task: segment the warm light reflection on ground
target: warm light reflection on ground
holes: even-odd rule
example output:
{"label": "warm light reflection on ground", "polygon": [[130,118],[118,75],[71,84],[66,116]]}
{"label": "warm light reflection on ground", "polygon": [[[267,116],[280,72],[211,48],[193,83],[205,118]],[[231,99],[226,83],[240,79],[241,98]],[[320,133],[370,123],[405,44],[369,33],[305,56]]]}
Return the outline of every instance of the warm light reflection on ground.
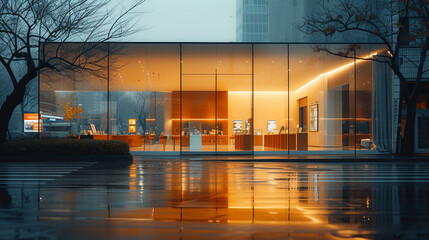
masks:
{"label": "warm light reflection on ground", "polygon": [[[130,166],[130,197],[135,201],[155,207],[141,207],[118,212],[110,216],[119,219],[126,219],[133,218],[157,221],[198,221],[222,223],[251,223],[274,224],[305,224],[318,225],[333,229],[339,228],[336,224],[330,224],[328,218],[329,212],[324,191],[320,192],[319,189],[324,189],[325,183],[318,183],[318,173],[298,172],[292,167],[279,167],[283,164],[251,163],[244,164],[238,163],[224,163],[202,162],[197,163],[177,162],[164,166],[165,177],[158,179],[150,176],[150,167],[144,162],[136,162]],[[156,183],[164,187],[166,191],[161,196],[154,198],[151,193],[135,195],[133,190],[143,190],[145,185],[152,185]],[[169,203],[162,206],[157,207],[158,203]],[[309,180],[304,182],[299,180]]]}
{"label": "warm light reflection on ground", "polygon": [[[27,231],[55,236],[62,238],[97,239],[152,239],[266,239],[390,239],[400,236],[414,237],[429,236],[424,226],[428,225],[429,175],[429,164],[422,163],[416,164],[411,163],[331,164],[251,162],[142,160],[135,160],[131,165],[101,164],[75,172],[45,184],[24,187],[10,185],[6,188],[11,196],[21,189],[24,195],[30,192],[41,199],[29,207],[23,201],[6,211],[0,210],[7,217],[9,226],[20,234]],[[0,230],[0,238],[5,235],[5,230]],[[49,233],[40,230],[46,228]]]}

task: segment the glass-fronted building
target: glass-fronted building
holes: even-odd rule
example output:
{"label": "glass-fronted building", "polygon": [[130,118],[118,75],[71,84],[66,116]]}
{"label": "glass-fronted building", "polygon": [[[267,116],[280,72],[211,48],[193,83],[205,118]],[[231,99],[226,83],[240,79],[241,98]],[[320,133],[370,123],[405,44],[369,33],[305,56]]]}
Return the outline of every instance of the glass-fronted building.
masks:
{"label": "glass-fronted building", "polygon": [[[93,73],[74,71],[55,72],[50,70],[43,71],[39,78],[39,109],[42,125],[40,129],[42,138],[67,136],[71,125],[73,134],[80,138],[117,139],[129,142],[132,151],[146,153],[188,154],[193,153],[224,154],[268,154],[272,155],[315,154],[371,154],[392,152],[392,73],[385,64],[364,59],[385,53],[382,46],[371,44],[361,44],[354,54],[360,59],[349,59],[315,51],[313,44],[260,43],[102,43],[100,53],[104,55],[98,58],[98,69],[92,69]],[[83,111],[78,119],[68,122],[64,120],[63,107],[67,104],[81,107]],[[348,44],[329,44],[323,46],[335,50],[347,48]],[[56,47],[55,43],[45,43],[44,49],[47,53]],[[72,51],[80,43],[68,43],[63,49]]]}

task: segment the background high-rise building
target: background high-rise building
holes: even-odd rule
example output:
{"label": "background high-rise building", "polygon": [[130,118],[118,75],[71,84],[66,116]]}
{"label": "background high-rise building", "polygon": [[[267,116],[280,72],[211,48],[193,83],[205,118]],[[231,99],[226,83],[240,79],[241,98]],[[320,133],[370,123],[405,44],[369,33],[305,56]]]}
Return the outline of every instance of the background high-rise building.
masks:
{"label": "background high-rise building", "polygon": [[[322,8],[319,0],[237,0],[237,4],[236,9],[237,13],[236,18],[236,41],[239,42],[375,42],[375,38],[371,37],[366,34],[358,34],[350,32],[327,37],[320,34],[311,35],[301,32],[297,27],[302,25],[305,18],[309,17],[313,14],[320,12]],[[370,0],[370,6],[377,12],[377,0]]]}
{"label": "background high-rise building", "polygon": [[237,30],[237,41],[249,42],[260,41],[269,41],[269,4],[268,6],[269,1],[265,0],[237,0],[237,18],[236,22]]}

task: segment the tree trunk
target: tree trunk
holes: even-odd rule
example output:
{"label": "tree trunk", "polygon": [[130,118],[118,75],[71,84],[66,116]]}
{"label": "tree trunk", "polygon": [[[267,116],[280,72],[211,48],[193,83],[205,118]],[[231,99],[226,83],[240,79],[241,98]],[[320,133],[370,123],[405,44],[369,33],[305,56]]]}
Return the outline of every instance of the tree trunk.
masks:
{"label": "tree trunk", "polygon": [[397,126],[393,126],[397,128],[396,141],[396,146],[395,153],[396,155],[400,155],[400,149],[402,139],[401,136],[401,126],[402,117],[403,101],[403,88],[401,85],[400,91],[398,115],[398,119]]}
{"label": "tree trunk", "polygon": [[2,105],[0,109],[0,143],[4,143],[7,139],[7,133],[10,120],[13,112],[18,105],[21,104],[25,93],[25,89],[26,85],[19,83],[14,87],[14,88],[12,93],[8,96]]}
{"label": "tree trunk", "polygon": [[[72,122],[70,121],[69,133],[69,137],[73,136],[72,135]],[[95,135],[95,133],[92,133],[92,135]]]}
{"label": "tree trunk", "polygon": [[415,146],[415,137],[414,135],[415,127],[416,109],[417,97],[412,97],[407,104],[406,115],[406,120],[405,124],[404,135],[402,139],[400,155],[403,156],[409,156],[413,155],[414,150]]}
{"label": "tree trunk", "polygon": [[[22,101],[20,105],[21,111],[21,117],[22,123],[24,123],[24,111],[25,109],[24,104]],[[24,133],[25,128],[24,124],[22,124],[21,132]]]}

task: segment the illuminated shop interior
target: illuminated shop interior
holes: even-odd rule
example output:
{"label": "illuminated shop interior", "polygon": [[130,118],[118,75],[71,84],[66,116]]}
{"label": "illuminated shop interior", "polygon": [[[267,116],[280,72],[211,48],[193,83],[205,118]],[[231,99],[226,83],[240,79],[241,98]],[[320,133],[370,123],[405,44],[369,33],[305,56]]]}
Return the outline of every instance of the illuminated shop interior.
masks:
{"label": "illuminated shop interior", "polygon": [[[392,109],[391,74],[384,64],[364,59],[385,53],[377,45],[361,45],[355,53],[360,59],[349,59],[314,51],[314,44],[262,44],[160,43],[156,44],[130,43],[109,43],[109,56],[103,63],[106,67],[96,75],[73,73],[60,75],[54,72],[43,72],[40,77],[40,108],[43,125],[42,137],[66,137],[71,123],[74,136],[81,138],[108,139],[128,141],[132,151],[144,153],[182,153],[301,154],[329,153],[352,154],[391,152]],[[70,123],[63,120],[61,107],[68,103],[81,107],[84,111],[79,118]],[[345,48],[349,45],[328,45],[328,49],[337,50]]]}

